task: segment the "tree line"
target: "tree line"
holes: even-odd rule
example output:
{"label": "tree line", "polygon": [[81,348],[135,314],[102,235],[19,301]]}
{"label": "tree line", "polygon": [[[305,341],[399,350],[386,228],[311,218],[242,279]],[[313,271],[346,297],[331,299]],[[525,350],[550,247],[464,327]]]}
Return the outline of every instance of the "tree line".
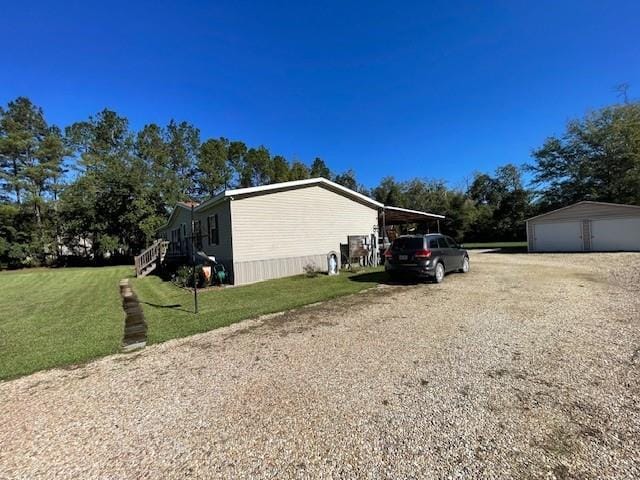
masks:
{"label": "tree line", "polygon": [[[466,188],[453,188],[442,180],[417,178],[401,182],[388,175],[370,190],[359,183],[353,169],[335,174],[319,156],[309,164],[272,153],[264,146],[252,147],[243,142],[222,137],[202,139],[198,128],[187,122],[170,121],[167,125],[148,124],[134,132],[126,118],[108,109],[63,128],[47,123],[43,110],[26,97],[19,97],[0,108],[0,268],[51,264],[75,254],[98,264],[106,259],[122,262],[149,244],[177,201],[203,200],[227,188],[246,187],[322,176],[390,205],[444,214],[443,230],[462,241],[520,240],[525,238],[524,219],[534,214],[585,199],[640,205],[640,103],[615,104],[568,123],[565,134],[547,139],[532,155],[532,161],[523,167],[507,164],[490,173],[476,172]],[[525,185],[523,173],[531,174],[531,185]]]}

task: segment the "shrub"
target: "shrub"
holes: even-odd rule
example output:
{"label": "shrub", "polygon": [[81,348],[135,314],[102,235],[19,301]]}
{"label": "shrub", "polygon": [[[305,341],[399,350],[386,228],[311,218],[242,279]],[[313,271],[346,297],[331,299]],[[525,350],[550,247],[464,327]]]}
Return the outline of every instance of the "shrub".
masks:
{"label": "shrub", "polygon": [[177,285],[181,287],[188,287],[192,281],[192,274],[191,267],[185,265],[178,267],[171,280]]}
{"label": "shrub", "polygon": [[319,275],[320,271],[314,263],[309,263],[303,267],[305,274],[308,278],[313,278]]}
{"label": "shrub", "polygon": [[[187,265],[183,265],[178,268],[173,276],[173,282],[181,287],[188,288],[193,288],[193,268]],[[201,266],[196,266],[196,281],[199,288],[206,286],[206,280]]]}

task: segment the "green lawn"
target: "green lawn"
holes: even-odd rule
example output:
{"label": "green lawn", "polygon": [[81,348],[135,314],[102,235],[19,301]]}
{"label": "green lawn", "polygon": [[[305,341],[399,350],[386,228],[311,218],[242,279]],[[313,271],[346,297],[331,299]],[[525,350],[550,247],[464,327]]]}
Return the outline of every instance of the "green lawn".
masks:
{"label": "green lawn", "polygon": [[476,243],[469,243],[463,242],[464,248],[471,249],[485,249],[508,248],[527,248],[527,241],[521,241],[519,242],[498,242]]}
{"label": "green lawn", "polygon": [[[132,275],[132,267],[106,267],[98,268],[39,269],[0,273],[0,379],[9,378],[56,366],[78,363],[119,351],[123,330],[123,317],[118,288],[119,280]],[[134,280],[132,285],[142,302],[149,329],[148,333],[150,344],[209,330],[263,314],[280,311],[361,291],[379,283],[384,275],[378,268],[355,274],[342,273],[334,278],[323,275],[314,278],[300,276],[278,279],[247,286],[204,291],[199,294],[200,314],[193,314],[193,294],[153,276]]]}
{"label": "green lawn", "polygon": [[29,373],[42,369],[79,362],[118,351],[122,333],[123,313],[120,304],[118,281],[132,274],[131,267],[104,267],[98,268],[39,269],[0,273],[0,379]]}
{"label": "green lawn", "polygon": [[168,282],[162,282],[157,276],[134,280],[134,290],[143,302],[143,307],[148,324],[148,338],[151,343],[157,343],[171,339],[190,335],[229,325],[238,321],[264,314],[282,311],[324,300],[359,292],[380,282],[384,274],[379,268],[366,270],[358,274],[343,273],[334,277],[320,275],[314,278],[308,278],[302,275],[267,281],[245,286],[204,291],[198,294],[199,310],[198,316],[193,313],[193,293],[180,288]]}

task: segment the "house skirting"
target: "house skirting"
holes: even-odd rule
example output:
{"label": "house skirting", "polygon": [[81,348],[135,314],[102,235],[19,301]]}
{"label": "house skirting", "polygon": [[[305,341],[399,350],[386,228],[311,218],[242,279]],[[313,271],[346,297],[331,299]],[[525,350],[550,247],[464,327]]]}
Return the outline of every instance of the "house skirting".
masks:
{"label": "house skirting", "polygon": [[304,273],[304,267],[309,264],[314,264],[319,271],[327,272],[327,254],[270,259],[234,262],[233,266],[234,284],[238,285],[252,283],[270,279],[296,275]]}

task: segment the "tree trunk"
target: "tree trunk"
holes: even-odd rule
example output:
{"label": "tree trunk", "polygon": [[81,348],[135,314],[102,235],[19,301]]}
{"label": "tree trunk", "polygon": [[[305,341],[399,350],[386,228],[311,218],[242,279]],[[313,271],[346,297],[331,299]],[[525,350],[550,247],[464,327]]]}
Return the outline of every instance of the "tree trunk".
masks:
{"label": "tree trunk", "polygon": [[41,198],[39,194],[36,197],[34,208],[35,212],[36,222],[40,243],[42,249],[41,253],[43,263],[46,258],[46,252],[44,235],[44,231],[42,223],[42,215],[40,203]]}
{"label": "tree trunk", "polygon": [[16,195],[16,202],[19,206],[21,204],[20,191],[18,176],[18,168],[17,159],[14,157],[12,160],[13,167],[14,181],[14,188]]}

